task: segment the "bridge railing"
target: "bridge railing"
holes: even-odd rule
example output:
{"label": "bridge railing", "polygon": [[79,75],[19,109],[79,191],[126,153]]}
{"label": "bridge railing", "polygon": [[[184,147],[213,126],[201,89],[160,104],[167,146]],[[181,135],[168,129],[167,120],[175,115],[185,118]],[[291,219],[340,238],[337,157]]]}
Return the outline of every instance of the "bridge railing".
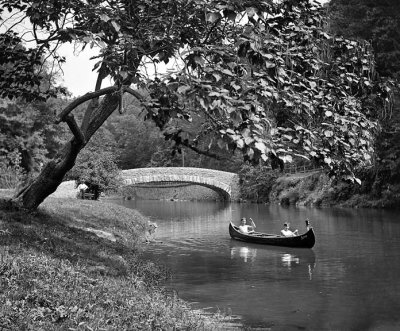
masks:
{"label": "bridge railing", "polygon": [[[314,165],[315,164],[310,164],[298,165],[292,164],[290,165],[285,165],[285,166],[282,172],[288,174],[302,173],[306,173],[318,171],[322,171],[323,169],[323,167]],[[271,171],[273,170],[272,167],[268,166],[267,169],[268,167]]]}
{"label": "bridge railing", "polygon": [[314,165],[315,164],[310,164],[298,165],[292,164],[289,166],[285,166],[284,171],[284,173],[292,174],[297,173],[305,173],[318,171],[322,171],[323,169],[323,167]]}

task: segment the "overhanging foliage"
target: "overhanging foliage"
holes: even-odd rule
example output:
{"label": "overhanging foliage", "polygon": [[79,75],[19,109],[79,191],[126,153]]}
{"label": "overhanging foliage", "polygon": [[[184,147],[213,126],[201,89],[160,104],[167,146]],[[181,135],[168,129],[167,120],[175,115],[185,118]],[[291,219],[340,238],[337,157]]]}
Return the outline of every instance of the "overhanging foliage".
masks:
{"label": "overhanging foliage", "polygon": [[[153,120],[165,133],[166,137],[206,155],[213,144],[228,150],[240,150],[246,159],[255,163],[276,156],[289,163],[295,156],[312,160],[326,167],[332,172],[353,180],[353,167],[369,163],[373,153],[373,135],[376,128],[374,107],[385,107],[391,88],[381,81],[377,81],[374,72],[374,59],[368,44],[330,36],[325,29],[321,8],[310,0],[259,1],[151,0],[130,1],[126,0],[80,0],[47,2],[43,1],[0,1],[0,9],[18,13],[21,20],[29,20],[32,28],[30,32],[37,46],[36,50],[56,55],[57,45],[74,42],[85,47],[96,47],[99,51],[94,68],[98,73],[95,91],[78,99],[61,113],[60,120],[67,123],[74,135],[69,151],[55,162],[49,172],[57,175],[52,187],[72,165],[78,153],[115,109],[122,111],[122,93],[130,93],[139,99],[147,112],[147,118]],[[146,76],[141,69],[148,63],[168,62],[177,56],[182,66],[160,77]],[[196,136],[184,131],[182,125],[172,125],[171,119],[187,121],[198,114],[203,119]],[[91,99],[80,126],[71,115],[75,106]],[[207,150],[201,150],[197,144],[205,136],[214,138]],[[107,77],[113,78],[114,86],[102,89],[102,81]],[[12,24],[6,33],[17,31]],[[144,97],[138,91],[146,91]]]}

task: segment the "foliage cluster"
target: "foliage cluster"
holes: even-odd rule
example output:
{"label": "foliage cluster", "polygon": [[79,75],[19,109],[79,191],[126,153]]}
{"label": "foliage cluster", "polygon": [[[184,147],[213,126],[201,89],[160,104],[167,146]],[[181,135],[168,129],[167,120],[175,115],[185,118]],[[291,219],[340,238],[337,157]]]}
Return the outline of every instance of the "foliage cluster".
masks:
{"label": "foliage cluster", "polygon": [[[45,102],[25,102],[22,99],[11,101],[2,100],[0,104],[0,164],[2,168],[15,173],[28,175],[31,177],[38,174],[44,164],[55,155],[66,139],[66,130],[64,126],[56,126],[54,123],[54,110],[63,106],[65,100],[50,99]],[[22,179],[20,175],[18,179]]]}
{"label": "foliage cluster", "polygon": [[[19,24],[30,23],[30,32],[36,45],[32,52],[45,52],[57,60],[57,46],[73,42],[82,48],[93,47],[98,51],[93,69],[99,73],[94,92],[88,93],[71,102],[58,116],[57,122],[66,122],[74,136],[53,161],[48,163],[37,178],[18,192],[14,201],[32,209],[36,208],[56,187],[75,162],[77,156],[116,108],[123,113],[123,94],[129,93],[139,100],[144,109],[145,118],[153,121],[163,132],[165,138],[174,141],[178,151],[182,145],[204,155],[215,155],[214,151],[240,152],[245,160],[257,164],[270,158],[278,158],[287,163],[299,156],[324,166],[334,174],[339,174],[350,180],[355,180],[354,169],[370,163],[374,152],[374,132],[377,128],[375,107],[386,107],[391,90],[388,82],[377,79],[372,51],[369,43],[331,36],[326,30],[324,12],[318,4],[310,0],[254,1],[201,1],[140,0],[135,2],[119,0],[109,2],[76,0],[51,6],[42,1],[4,1],[0,3],[0,12],[3,20],[6,10],[16,13],[16,22],[11,21],[4,25],[5,33],[14,34]],[[177,67],[163,75],[146,75],[146,66],[169,62],[177,58]],[[72,112],[86,101],[85,113],[80,124],[76,122]],[[112,79],[113,86],[102,88],[102,83],[107,77]],[[196,122],[197,130],[187,130],[186,124]],[[17,34],[21,41],[24,36]]]}
{"label": "foliage cluster", "polygon": [[330,28],[334,32],[350,38],[369,40],[374,50],[377,65],[376,69],[381,76],[390,77],[399,80],[400,76],[400,23],[398,19],[400,12],[400,3],[396,0],[330,0],[328,7],[328,12],[330,16]]}
{"label": "foliage cluster", "polygon": [[97,193],[117,190],[121,185],[120,170],[117,166],[116,161],[116,157],[113,151],[110,151],[101,146],[91,143],[79,156],[75,165],[67,175],[65,178],[75,180],[77,184],[83,182],[89,184],[89,187],[95,187]]}
{"label": "foliage cluster", "polygon": [[[298,155],[313,160],[333,170],[345,170],[351,175],[355,165],[370,161],[373,150],[373,132],[376,126],[371,108],[363,101],[363,97],[371,99],[383,106],[385,96],[391,91],[387,86],[376,84],[373,72],[373,56],[368,44],[331,36],[326,33],[318,8],[305,1],[299,1],[295,10],[290,0],[279,5],[262,3],[259,7],[246,8],[245,13],[232,6],[220,6],[206,16],[206,20],[217,27],[209,33],[217,33],[220,24],[224,25],[225,35],[218,40],[218,48],[204,41],[184,54],[187,73],[166,79],[163,83],[152,86],[159,101],[152,104],[153,109],[159,107],[158,115],[165,106],[165,99],[175,100],[174,112],[179,112],[178,105],[181,99],[214,119],[207,129],[214,131],[215,143],[221,148],[243,151],[245,159],[258,162],[259,157],[266,161],[271,153],[288,162]],[[190,136],[180,128],[169,128],[168,137],[183,142],[190,140]],[[236,24],[244,17],[248,20],[248,24]],[[165,123],[159,119],[159,125],[163,127]]]}
{"label": "foliage cluster", "polygon": [[276,180],[281,174],[278,170],[273,171],[270,167],[264,166],[257,166],[255,167],[248,164],[244,164],[241,168],[239,172],[241,192],[242,199],[254,202],[270,202],[269,195],[274,184]]}
{"label": "foliage cluster", "polygon": [[5,156],[0,156],[0,188],[7,189],[12,189],[16,188],[19,183],[24,180],[25,173],[23,169],[20,164],[21,164],[21,157],[19,151],[14,151],[9,153]]}
{"label": "foliage cluster", "polygon": [[[46,85],[44,81],[49,78],[43,64],[45,56],[45,46],[29,48],[25,47],[22,36],[18,33],[11,30],[7,30],[0,34],[0,52],[2,55],[0,58],[0,97],[6,99],[11,99],[20,98],[26,101],[44,101],[51,97],[56,97],[61,94],[66,94],[65,88]],[[2,18],[4,14],[4,1],[2,1],[0,9],[0,14]],[[18,3],[12,4],[17,8],[22,8]],[[10,12],[14,9],[10,6]]]}
{"label": "foliage cluster", "polygon": [[[345,1],[341,0],[331,0],[327,9],[330,16],[330,28],[334,33],[338,33],[350,38],[365,39],[370,41],[373,48],[377,65],[375,69],[380,77],[390,77],[399,83],[400,73],[400,31],[399,27],[400,3],[395,0],[362,1],[356,0]],[[370,187],[370,198],[387,200],[388,196],[387,186],[394,186],[400,182],[400,148],[398,143],[400,135],[400,102],[399,91],[395,89],[392,98],[392,108],[376,108],[377,116],[379,122],[380,130],[375,139],[375,148],[376,152],[372,168],[359,169],[358,177],[363,178],[363,184],[357,189],[348,189],[354,194],[366,194],[365,187]]]}
{"label": "foliage cluster", "polygon": [[[146,167],[165,167],[178,166],[197,167],[237,172],[243,161],[239,153],[233,153],[214,147],[209,150],[212,153],[217,156],[216,158],[197,153],[189,148],[183,146],[179,146],[172,142],[166,140],[163,134],[152,121],[148,121],[144,120],[145,113],[136,100],[130,96],[124,97],[124,113],[120,114],[114,113],[105,123],[100,133],[94,136],[99,150],[108,149],[114,153],[117,165],[122,169],[128,169]],[[198,130],[201,125],[201,120],[196,116],[191,123],[185,123],[185,130],[191,134],[197,134]],[[207,150],[211,140],[204,138],[204,142],[200,143],[202,149]],[[112,140],[115,144],[110,148]],[[99,138],[100,134],[102,138],[102,143]],[[94,146],[90,141],[89,146]]]}

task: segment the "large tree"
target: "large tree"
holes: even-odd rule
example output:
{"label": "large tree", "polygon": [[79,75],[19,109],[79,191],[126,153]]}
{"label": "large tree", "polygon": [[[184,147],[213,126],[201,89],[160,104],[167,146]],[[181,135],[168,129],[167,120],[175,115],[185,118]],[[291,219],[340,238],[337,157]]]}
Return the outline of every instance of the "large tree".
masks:
{"label": "large tree", "polygon": [[[341,34],[348,38],[369,40],[374,50],[376,62],[376,70],[379,76],[393,78],[399,85],[400,79],[400,2],[396,0],[331,0],[328,7],[330,22],[330,29],[335,33]],[[399,143],[400,131],[400,96],[399,89],[394,89],[393,107],[381,112],[379,117],[380,131],[376,139],[376,156],[374,166],[369,173],[368,180],[373,187],[372,192],[375,196],[380,195],[387,190],[388,185],[400,183],[400,147]]]}
{"label": "large tree", "polygon": [[[361,102],[364,97],[373,95],[376,103],[383,105],[388,89],[374,81],[374,60],[368,44],[330,36],[326,33],[320,7],[307,0],[260,1],[152,0],[76,0],[38,1],[0,1],[1,16],[8,10],[18,21],[30,21],[31,35],[36,44],[31,51],[32,55],[56,54],[56,46],[70,42],[99,49],[94,69],[99,74],[94,90],[76,99],[58,114],[58,122],[66,122],[74,136],[54,159],[47,164],[39,176],[15,195],[13,202],[33,210],[60,184],[65,174],[73,165],[78,154],[115,109],[123,110],[123,93],[130,93],[140,101],[148,119],[152,120],[164,131],[165,137],[198,152],[210,155],[213,143],[223,149],[240,150],[247,160],[256,162],[260,159],[267,161],[269,156],[289,162],[296,156],[314,160],[334,172],[344,174],[352,180],[354,167],[369,161],[372,153],[372,132],[375,127],[373,112]],[[146,77],[142,68],[150,63],[170,62],[173,58],[178,58],[175,72],[155,77]],[[203,120],[195,136],[189,133],[175,120],[188,121],[199,112]],[[88,102],[82,122],[78,125],[71,112],[83,102]],[[26,84],[16,89],[7,89],[7,97],[26,97]],[[16,24],[10,24],[2,36],[12,36],[23,41]],[[206,135],[212,139],[208,150],[200,150],[198,142]],[[110,87],[102,87],[102,81],[109,76],[115,84]],[[8,79],[19,83],[21,77],[9,75]],[[35,89],[33,97],[47,97]],[[27,64],[28,73],[34,72]]]}

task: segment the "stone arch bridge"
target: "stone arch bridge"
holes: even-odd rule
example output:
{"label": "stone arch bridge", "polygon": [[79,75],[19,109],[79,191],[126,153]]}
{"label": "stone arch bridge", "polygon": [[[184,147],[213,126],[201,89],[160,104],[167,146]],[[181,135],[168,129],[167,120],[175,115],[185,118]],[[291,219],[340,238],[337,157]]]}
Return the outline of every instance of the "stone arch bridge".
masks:
{"label": "stone arch bridge", "polygon": [[157,168],[140,168],[127,170],[123,170],[122,173],[124,184],[128,186],[134,185],[135,186],[150,183],[162,183],[162,185],[169,185],[175,183],[183,183],[204,186],[209,188],[217,192],[227,200],[235,201],[240,198],[239,176],[237,174],[228,172],[201,168],[181,167],[161,167]]}

